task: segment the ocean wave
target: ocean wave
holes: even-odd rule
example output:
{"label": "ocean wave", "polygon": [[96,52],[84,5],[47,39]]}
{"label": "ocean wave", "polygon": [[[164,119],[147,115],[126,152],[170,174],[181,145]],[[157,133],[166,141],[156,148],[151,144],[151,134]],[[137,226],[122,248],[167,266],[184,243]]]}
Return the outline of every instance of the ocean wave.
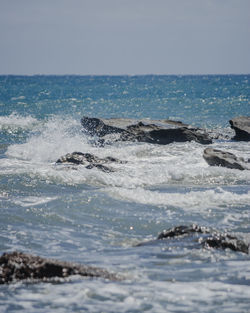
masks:
{"label": "ocean wave", "polygon": [[31,129],[40,122],[39,121],[39,120],[29,115],[25,116],[23,116],[15,112],[13,112],[13,113],[7,116],[0,116],[0,130],[3,131],[7,131],[9,134],[13,132],[13,133],[17,133],[15,132],[23,130]]}
{"label": "ocean wave", "polygon": [[[55,308],[57,312],[65,313],[69,311],[109,312],[111,307],[113,312],[163,312],[174,312],[178,311],[185,312],[199,311],[206,312],[214,312],[219,306],[221,312],[248,312],[248,300],[250,296],[250,292],[248,286],[237,284],[232,284],[225,282],[216,281],[209,279],[205,281],[198,280],[191,283],[186,281],[171,279],[164,281],[150,281],[146,278],[135,282],[127,281],[123,283],[110,283],[100,280],[85,280],[84,284],[77,276],[70,279],[68,284],[38,284],[28,290],[17,284],[9,290],[8,297],[2,300],[6,310],[15,305],[20,309],[26,312],[35,312],[38,305],[49,306]],[[247,271],[242,265],[241,267],[243,272]],[[183,275],[188,274],[183,271]],[[181,270],[180,265],[177,269]]]}
{"label": "ocean wave", "polygon": [[[220,167],[210,167],[203,158],[204,146],[194,142],[174,143],[165,146],[142,143],[134,143],[128,142],[116,143],[100,147],[96,146],[82,131],[79,121],[69,116],[51,116],[47,120],[39,121],[30,117],[19,117],[12,115],[22,127],[31,127],[32,131],[24,143],[9,145],[0,166],[0,174],[20,174],[37,175],[48,180],[70,184],[78,184],[85,183],[96,186],[117,187],[125,188],[152,187],[160,185],[182,185],[215,186],[219,184],[248,184],[250,180],[250,171],[242,171]],[[76,151],[93,154],[101,158],[111,156],[126,162],[126,164],[112,164],[111,166],[115,171],[111,173],[104,173],[96,169],[88,170],[80,166],[54,166],[57,159],[66,154]],[[215,142],[212,146],[216,148],[223,148],[247,159],[250,157],[249,150],[247,143],[229,142]],[[6,123],[10,123],[11,116],[9,116]]]}
{"label": "ocean wave", "polygon": [[220,208],[249,205],[250,201],[250,192],[242,194],[237,193],[224,190],[221,188],[211,189],[203,191],[190,191],[185,193],[175,192],[163,192],[153,191],[147,190],[143,188],[130,189],[124,188],[106,188],[105,191],[113,197],[120,200],[132,202],[149,205],[154,205],[162,207],[174,207],[188,209],[213,208],[219,209]]}
{"label": "ocean wave", "polygon": [[28,207],[33,206],[42,205],[49,202],[56,200],[57,198],[56,196],[52,197],[41,197],[34,196],[30,196],[26,197],[19,197],[12,202],[23,207]]}
{"label": "ocean wave", "polygon": [[80,135],[80,131],[77,126],[80,126],[76,120],[68,118],[56,117],[52,116],[47,120],[37,126],[33,134],[29,137],[25,143],[21,144],[10,145],[6,153],[8,157],[37,162],[37,161],[46,163],[56,161],[61,155],[66,153],[75,149],[79,150],[84,149],[84,137]]}

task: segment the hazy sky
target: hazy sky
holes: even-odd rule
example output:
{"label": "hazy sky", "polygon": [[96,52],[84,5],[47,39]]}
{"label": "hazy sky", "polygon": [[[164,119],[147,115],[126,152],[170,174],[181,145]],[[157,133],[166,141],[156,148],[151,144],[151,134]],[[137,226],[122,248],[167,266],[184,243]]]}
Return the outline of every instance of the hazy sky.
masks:
{"label": "hazy sky", "polygon": [[250,73],[250,0],[0,0],[0,74],[155,74]]}

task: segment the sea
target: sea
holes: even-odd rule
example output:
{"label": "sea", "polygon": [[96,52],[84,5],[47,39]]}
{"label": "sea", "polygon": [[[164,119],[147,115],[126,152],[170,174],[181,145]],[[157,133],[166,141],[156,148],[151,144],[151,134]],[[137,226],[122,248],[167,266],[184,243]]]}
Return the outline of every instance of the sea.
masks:
{"label": "sea", "polygon": [[[100,146],[83,131],[80,121],[83,116],[103,118],[162,119],[176,120],[207,130],[214,138],[210,147],[231,152],[246,160],[250,159],[250,142],[233,141],[234,130],[230,128],[229,120],[237,116],[250,116],[250,75],[183,75],[101,76],[46,76],[42,75],[28,76],[0,75],[0,253],[18,251],[49,258],[100,267],[124,277],[121,281],[111,281],[99,278],[68,277],[66,281],[36,282],[16,282],[0,286],[0,312],[58,313],[81,312],[203,312],[250,312],[250,255],[241,252],[203,247],[186,240],[178,239],[163,240],[159,243],[137,245],[156,238],[162,230],[178,226],[195,224],[235,235],[250,244],[250,171],[209,166],[203,158],[203,151],[207,146],[194,142],[174,143],[163,145],[135,142],[115,142]],[[65,167],[55,163],[61,156],[75,151],[93,154],[100,157],[112,156],[128,163],[112,164],[114,172],[106,173],[96,168],[88,169],[83,166]]]}

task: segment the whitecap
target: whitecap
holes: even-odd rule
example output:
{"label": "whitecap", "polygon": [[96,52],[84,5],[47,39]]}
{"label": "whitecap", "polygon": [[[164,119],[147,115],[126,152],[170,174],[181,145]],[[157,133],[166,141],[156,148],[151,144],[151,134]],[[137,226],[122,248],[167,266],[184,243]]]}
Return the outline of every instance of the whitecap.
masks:
{"label": "whitecap", "polygon": [[50,202],[57,199],[57,197],[56,196],[52,197],[43,197],[33,196],[30,196],[26,197],[19,197],[12,202],[23,207],[37,206],[43,204]]}
{"label": "whitecap", "polygon": [[120,200],[144,204],[149,205],[153,205],[163,207],[174,207],[187,209],[214,208],[221,208],[237,206],[242,206],[250,204],[250,192],[239,194],[234,192],[226,191],[221,188],[211,189],[203,191],[191,191],[184,193],[176,192],[167,192],[151,191],[140,187],[131,189],[125,188],[116,188],[105,188],[106,192],[113,197]]}
{"label": "whitecap", "polygon": [[3,131],[8,131],[8,133],[15,132],[20,129],[30,129],[39,123],[39,122],[37,119],[30,115],[23,116],[15,112],[14,112],[7,116],[0,116],[0,130]]}

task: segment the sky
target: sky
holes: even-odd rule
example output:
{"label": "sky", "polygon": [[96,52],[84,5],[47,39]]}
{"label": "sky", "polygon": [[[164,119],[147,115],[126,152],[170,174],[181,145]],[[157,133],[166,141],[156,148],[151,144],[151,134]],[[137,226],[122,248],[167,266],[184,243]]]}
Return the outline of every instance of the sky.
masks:
{"label": "sky", "polygon": [[19,74],[23,75],[46,74],[116,75],[169,74],[250,74],[250,0],[0,0],[0,74]]}

